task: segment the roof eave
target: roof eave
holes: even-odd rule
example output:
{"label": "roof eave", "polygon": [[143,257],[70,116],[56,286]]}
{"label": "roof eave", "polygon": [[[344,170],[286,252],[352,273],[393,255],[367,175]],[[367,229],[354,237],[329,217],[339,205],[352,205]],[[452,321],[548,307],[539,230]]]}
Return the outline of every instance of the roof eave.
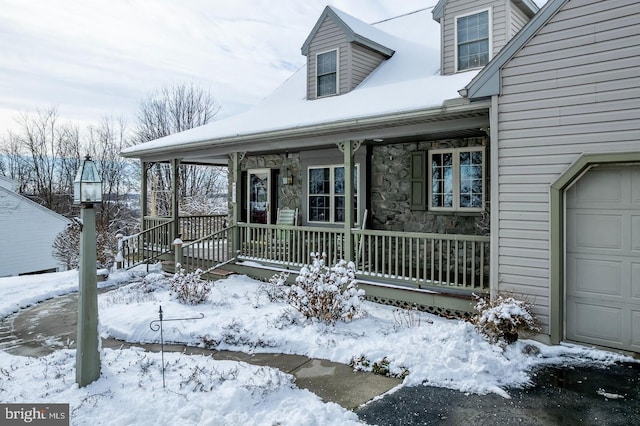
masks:
{"label": "roof eave", "polygon": [[399,122],[425,119],[446,113],[450,114],[478,110],[489,107],[483,102],[472,102],[459,98],[443,102],[442,106],[430,108],[423,108],[404,112],[366,117],[354,118],[305,126],[268,131],[242,135],[227,136],[194,141],[186,143],[174,144],[164,147],[158,147],[122,152],[121,156],[128,158],[138,158],[167,155],[176,152],[194,151],[209,148],[214,144],[218,147],[232,147],[237,145],[239,150],[246,150],[246,144],[259,141],[266,143],[285,139],[300,138],[310,134],[317,135],[348,132],[354,129],[365,129],[369,127],[382,126]]}

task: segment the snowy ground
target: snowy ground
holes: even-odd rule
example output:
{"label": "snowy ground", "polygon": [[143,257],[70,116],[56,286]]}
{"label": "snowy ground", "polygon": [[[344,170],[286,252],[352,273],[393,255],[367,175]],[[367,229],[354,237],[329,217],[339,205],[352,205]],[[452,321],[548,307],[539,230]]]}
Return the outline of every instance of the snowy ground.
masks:
{"label": "snowy ground", "polygon": [[[520,341],[504,349],[490,344],[467,323],[365,302],[366,317],[333,326],[307,322],[286,304],[269,302],[262,284],[248,277],[234,276],[216,283],[206,303],[194,306],[181,305],[169,295],[166,278],[156,272],[149,274],[139,271],[113,273],[102,286],[118,285],[115,289],[99,296],[100,334],[134,342],[158,342],[160,335],[149,328],[149,322],[157,319],[160,305],[166,319],[205,316],[198,320],[165,323],[164,341],[248,352],[266,352],[298,354],[347,364],[356,357],[378,362],[387,357],[391,372],[409,371],[402,386],[415,386],[423,383],[477,393],[494,392],[508,398],[508,387],[527,386],[531,369],[543,364],[604,364],[631,359],[606,352],[574,345],[546,346],[533,341]],[[121,350],[104,349],[101,353],[102,374],[100,379],[85,388],[78,388],[75,382],[75,351],[62,350],[40,359],[20,357],[0,352],[0,402],[70,402],[72,424],[306,424],[357,424],[357,415],[332,403],[324,403],[314,394],[296,387],[291,376],[271,368],[173,353],[165,355],[167,388],[158,379],[161,366],[160,355],[135,349]],[[42,300],[77,290],[77,272],[0,279],[0,318]],[[538,348],[537,355],[526,355],[523,350],[528,344]]]}

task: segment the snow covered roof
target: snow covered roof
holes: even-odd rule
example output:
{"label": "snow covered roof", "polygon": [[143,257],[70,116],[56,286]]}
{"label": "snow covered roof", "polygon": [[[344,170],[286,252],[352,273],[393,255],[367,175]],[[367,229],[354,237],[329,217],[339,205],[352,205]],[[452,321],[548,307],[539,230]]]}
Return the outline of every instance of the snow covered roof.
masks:
{"label": "snow covered roof", "polygon": [[307,56],[310,43],[326,17],[330,15],[339,23],[341,23],[349,42],[355,41],[372,49],[388,57],[392,56],[394,52],[392,48],[393,40],[387,33],[348,14],[347,14],[332,6],[327,6],[311,32],[305,41],[301,49],[303,55]]}
{"label": "snow covered roof", "polygon": [[303,67],[260,103],[249,111],[202,126],[128,148],[121,152],[123,156],[138,158],[206,148],[212,150],[224,147],[229,150],[233,147],[241,147],[249,140],[275,140],[280,136],[291,133],[310,134],[327,127],[356,126],[365,121],[409,113],[443,109],[446,100],[462,100],[457,91],[466,86],[479,71],[469,71],[446,76],[440,75],[440,25],[431,18],[431,7],[371,25],[365,24],[343,12],[330,8],[356,32],[366,37],[373,37],[378,42],[384,38],[384,44],[395,49],[395,54],[384,62],[353,90],[346,94],[310,100],[306,99],[306,67]]}

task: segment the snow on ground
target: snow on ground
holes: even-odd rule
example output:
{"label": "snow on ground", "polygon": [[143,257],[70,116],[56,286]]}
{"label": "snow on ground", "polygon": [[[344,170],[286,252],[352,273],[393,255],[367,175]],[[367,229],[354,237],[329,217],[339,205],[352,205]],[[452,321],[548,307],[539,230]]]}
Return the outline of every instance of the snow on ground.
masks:
{"label": "snow on ground", "polygon": [[[355,357],[377,362],[387,359],[392,373],[409,372],[403,383],[404,387],[426,384],[479,393],[493,392],[508,397],[508,388],[528,385],[531,369],[544,364],[604,364],[631,359],[607,352],[575,345],[548,346],[532,341],[520,341],[506,348],[490,344],[468,323],[366,302],[366,316],[348,323],[340,322],[333,326],[306,321],[287,304],[269,302],[264,284],[245,276],[233,276],[215,283],[206,303],[194,306],[183,305],[169,294],[167,280],[155,270],[148,274],[143,269],[114,273],[101,286],[117,285],[99,297],[100,334],[134,342],[159,342],[160,335],[148,326],[156,319],[161,305],[165,319],[205,316],[197,320],[164,322],[164,341],[256,353],[265,352],[298,354],[347,364]],[[357,415],[332,403],[326,404],[310,392],[296,388],[292,376],[271,368],[173,353],[165,354],[167,389],[159,383],[160,354],[143,352],[139,349],[105,350],[101,352],[102,374],[99,380],[84,388],[78,388],[75,382],[75,351],[60,350],[44,358],[25,358],[0,352],[0,402],[69,402],[74,423],[111,424],[241,424],[357,424]],[[42,300],[77,290],[77,272],[72,272],[0,279],[0,317]]]}

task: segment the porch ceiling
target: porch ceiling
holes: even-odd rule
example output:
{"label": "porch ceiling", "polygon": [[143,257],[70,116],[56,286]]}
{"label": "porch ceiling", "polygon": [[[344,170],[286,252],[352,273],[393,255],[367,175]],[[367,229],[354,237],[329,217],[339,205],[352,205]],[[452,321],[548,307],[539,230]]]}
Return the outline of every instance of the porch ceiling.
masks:
{"label": "porch ceiling", "polygon": [[161,148],[138,153],[134,156],[144,161],[167,161],[177,157],[184,163],[226,165],[230,154],[236,152],[244,152],[256,155],[277,153],[286,151],[295,152],[335,147],[337,142],[348,140],[364,140],[370,144],[380,143],[387,144],[486,135],[485,130],[489,125],[488,102],[479,102],[474,104],[448,105],[436,109],[397,114],[392,116],[366,118],[328,123],[322,125],[296,128],[257,134],[242,135]]}

